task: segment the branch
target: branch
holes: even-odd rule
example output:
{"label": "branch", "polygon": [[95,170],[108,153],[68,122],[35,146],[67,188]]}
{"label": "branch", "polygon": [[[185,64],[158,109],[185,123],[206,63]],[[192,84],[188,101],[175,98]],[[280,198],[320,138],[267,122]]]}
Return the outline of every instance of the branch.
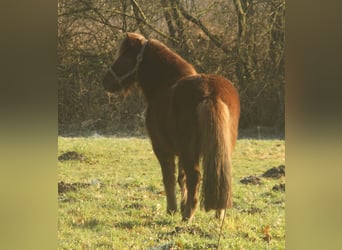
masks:
{"label": "branch", "polygon": [[92,9],[88,7],[85,8],[71,11],[58,14],[58,17],[73,15],[79,13],[87,12],[88,11]]}
{"label": "branch", "polygon": [[87,1],[83,0],[80,1],[89,8],[93,10],[96,14],[102,23],[112,28],[113,28],[113,25],[110,24],[108,20],[108,19],[105,18],[99,11],[99,9],[92,7]]}
{"label": "branch", "polygon": [[147,23],[147,20],[145,15],[142,10],[138,4],[135,0],[131,0],[131,6],[132,4],[134,14],[138,21],[137,24],[142,34],[146,37],[146,33],[143,27],[140,23],[142,22],[140,20],[141,18],[143,23]]}
{"label": "branch", "polygon": [[138,4],[135,0],[131,0],[133,7],[137,9],[141,17],[144,21],[144,22],[148,22],[147,21],[146,17],[142,10]]}
{"label": "branch", "polygon": [[138,15],[131,15],[118,10],[113,9],[109,10],[105,10],[91,6],[88,1],[84,0],[80,0],[80,2],[84,4],[85,7],[81,9],[66,13],[62,13],[57,16],[62,16],[71,15],[79,13],[86,13],[91,10],[92,10],[95,15],[97,18],[90,16],[86,17],[100,23],[112,29],[120,29],[114,25],[110,23],[110,17],[106,16],[106,13],[111,13],[116,14],[127,17],[127,18],[131,18],[141,23],[161,36],[172,42],[176,44],[180,44],[180,41],[174,37],[172,37],[154,27],[148,21],[143,11],[140,7],[135,0],[131,0],[132,4],[136,7],[136,11],[140,14]]}
{"label": "branch", "polygon": [[169,7],[170,9],[170,6],[168,6],[168,2],[165,0],[161,0],[161,2],[163,9],[164,17],[166,21],[169,31],[169,33],[171,37],[175,37],[176,36],[176,32],[175,28],[173,24],[171,15],[168,10]]}
{"label": "branch", "polygon": [[132,6],[133,4],[133,9],[137,9],[133,12],[138,11],[140,15],[140,17],[137,15],[135,15],[135,17],[137,21],[141,21],[143,24],[147,26],[154,31],[160,35],[177,44],[181,43],[180,42],[179,40],[173,37],[169,36],[163,32],[154,28],[147,20],[147,19],[144,13],[138,4],[135,0],[131,0]]}
{"label": "branch", "polygon": [[191,15],[180,5],[179,0],[176,1],[176,3],[178,8],[181,12],[184,17],[184,18],[200,27],[202,30],[210,39],[216,46],[222,50],[227,54],[231,51],[227,49],[218,38],[207,29],[206,26],[204,26],[200,20],[196,18]]}

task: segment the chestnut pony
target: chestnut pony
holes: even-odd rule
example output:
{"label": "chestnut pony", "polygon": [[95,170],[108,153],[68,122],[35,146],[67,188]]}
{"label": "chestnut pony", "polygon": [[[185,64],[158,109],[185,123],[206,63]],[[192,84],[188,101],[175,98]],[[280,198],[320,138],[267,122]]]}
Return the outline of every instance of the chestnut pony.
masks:
{"label": "chestnut pony", "polygon": [[120,46],[118,57],[104,77],[103,84],[105,91],[112,93],[127,90],[136,82],[138,82],[147,101],[146,124],[154,152],[158,159],[162,169],[163,181],[167,198],[167,212],[171,214],[177,211],[176,190],[176,172],[175,157],[178,156],[178,181],[181,191],[181,201],[180,206],[183,220],[188,221],[192,219],[198,202],[198,195],[201,178],[200,162],[202,158],[203,173],[202,194],[201,204],[206,211],[214,209],[218,218],[223,218],[225,209],[232,206],[232,196],[231,157],[237,138],[238,123],[240,112],[239,97],[237,91],[229,81],[222,77],[214,75],[198,74],[194,67],[159,41],[153,39],[147,40],[142,35],[134,33],[128,33]]}

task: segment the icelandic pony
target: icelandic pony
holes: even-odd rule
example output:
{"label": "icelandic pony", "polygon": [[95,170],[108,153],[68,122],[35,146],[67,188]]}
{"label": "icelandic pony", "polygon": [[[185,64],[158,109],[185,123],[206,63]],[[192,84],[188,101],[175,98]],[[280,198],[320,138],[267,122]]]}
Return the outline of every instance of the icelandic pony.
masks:
{"label": "icelandic pony", "polygon": [[198,195],[201,178],[200,162],[202,158],[203,174],[201,204],[206,211],[214,209],[218,218],[223,218],[225,209],[232,206],[232,193],[231,160],[233,149],[237,139],[238,122],[240,114],[239,96],[237,91],[229,81],[222,77],[214,75],[198,74],[193,66],[163,44],[155,39],[145,39],[142,35],[128,32],[120,47],[118,58],[110,67],[103,80],[104,89],[109,93],[113,93],[128,89],[137,81],[147,101],[146,124],[154,152],[158,159],[162,169],[163,181],[167,198],[167,212],[171,214],[177,212],[176,189],[176,170],[175,157],[178,156],[178,181],[181,191],[181,201],[180,205],[183,221],[191,221],[198,202]]}

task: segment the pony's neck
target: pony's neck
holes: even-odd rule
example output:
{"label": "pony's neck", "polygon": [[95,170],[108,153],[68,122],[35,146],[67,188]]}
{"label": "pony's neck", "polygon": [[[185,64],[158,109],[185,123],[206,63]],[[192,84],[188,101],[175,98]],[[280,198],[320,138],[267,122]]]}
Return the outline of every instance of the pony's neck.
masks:
{"label": "pony's neck", "polygon": [[186,61],[177,54],[159,42],[153,39],[151,39],[146,47],[140,67],[138,75],[138,80],[147,99],[151,98],[161,92],[166,91],[181,78],[187,76],[196,74],[196,71],[193,66]]}

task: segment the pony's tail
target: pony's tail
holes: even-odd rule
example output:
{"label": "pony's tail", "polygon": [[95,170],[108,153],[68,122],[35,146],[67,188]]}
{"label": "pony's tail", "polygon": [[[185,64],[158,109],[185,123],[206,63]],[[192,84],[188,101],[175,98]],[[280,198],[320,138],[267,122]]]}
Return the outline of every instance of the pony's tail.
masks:
{"label": "pony's tail", "polygon": [[201,206],[207,211],[213,209],[224,209],[227,207],[232,207],[232,189],[231,166],[231,155],[232,151],[230,114],[227,105],[220,100],[215,101],[210,99],[206,99],[200,103],[197,109],[199,120],[199,129],[201,141],[201,152],[203,160],[203,174],[202,193]]}

